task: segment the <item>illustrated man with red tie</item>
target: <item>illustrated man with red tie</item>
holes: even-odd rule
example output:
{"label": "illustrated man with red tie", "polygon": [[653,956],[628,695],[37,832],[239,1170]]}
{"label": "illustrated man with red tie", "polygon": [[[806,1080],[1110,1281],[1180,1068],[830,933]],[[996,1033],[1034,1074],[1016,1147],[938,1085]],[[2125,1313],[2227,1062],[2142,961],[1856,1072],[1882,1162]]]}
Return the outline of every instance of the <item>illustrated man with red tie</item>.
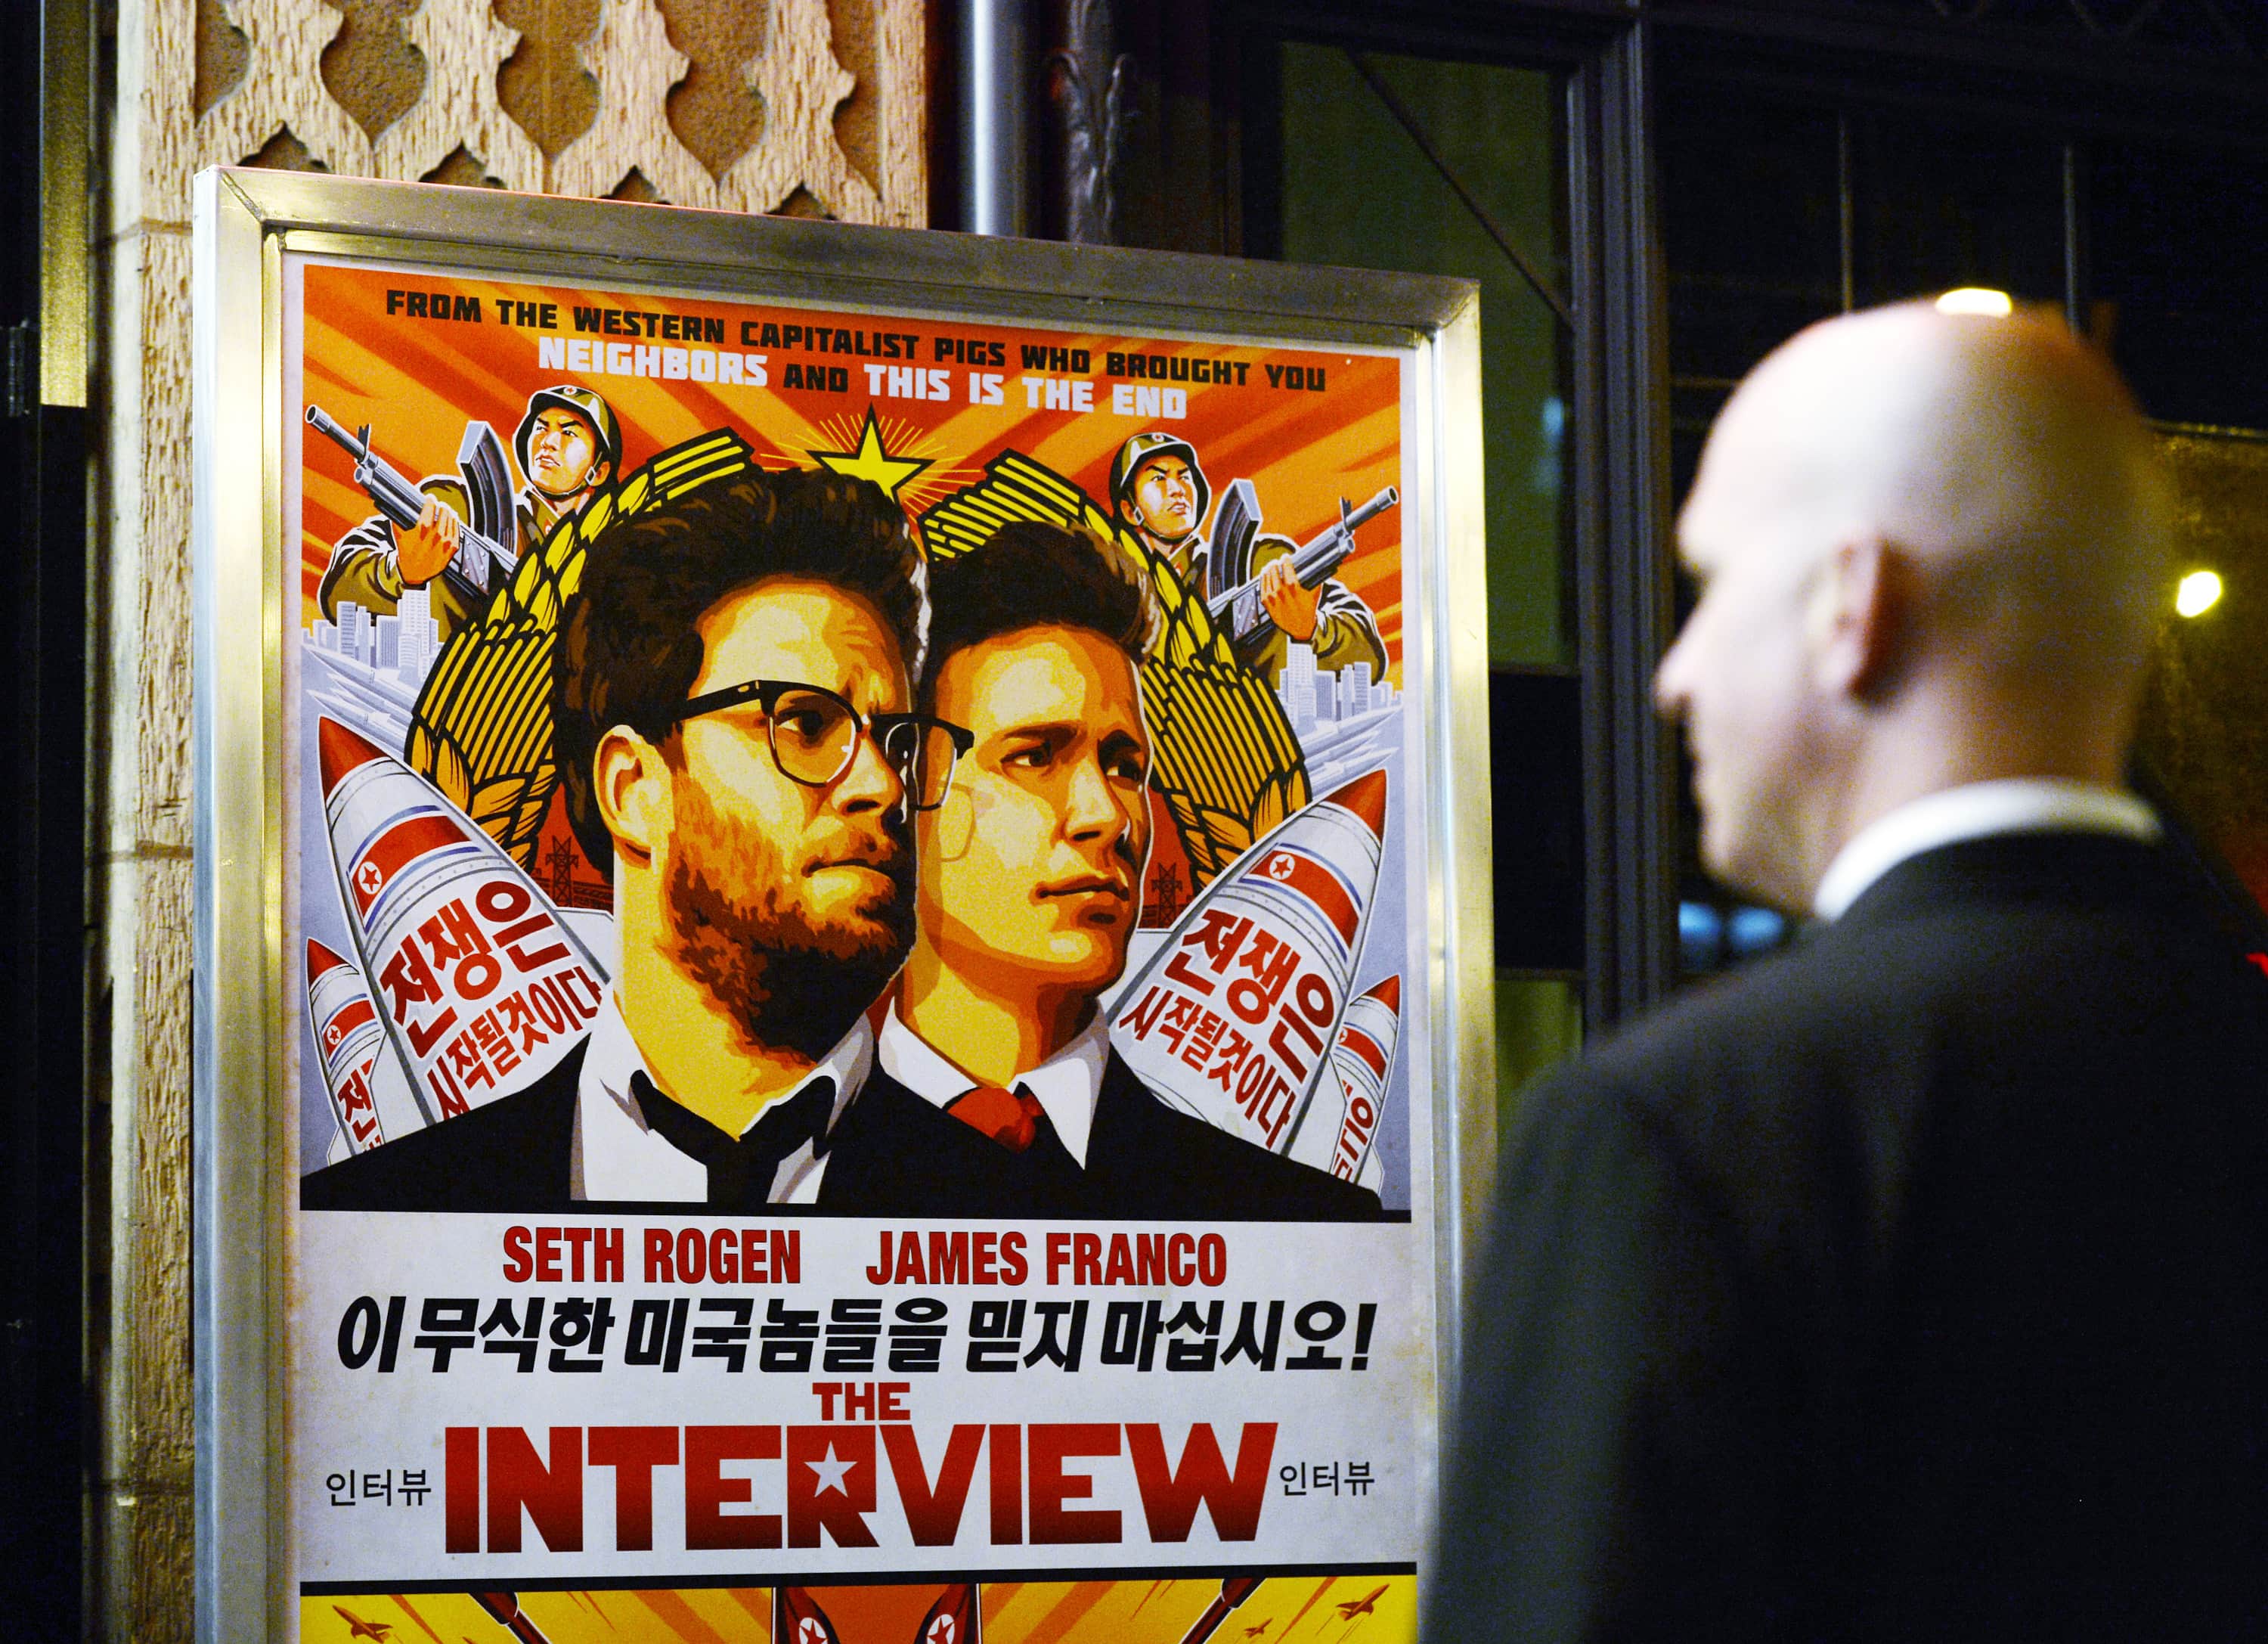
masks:
{"label": "illustrated man with red tie", "polygon": [[1376,1197],[1241,1139],[1161,1102],[1112,1053],[1098,999],[1123,972],[1151,838],[1150,749],[1138,670],[1159,624],[1155,593],[1144,571],[1119,547],[1086,531],[1027,521],[1007,524],[978,548],[931,565],[932,661],[921,697],[926,711],[970,735],[941,804],[916,815],[916,940],[877,1036],[877,1067],[840,1125],[824,1205],[889,1214],[1118,1216],[1312,1220],[1374,1216]]}

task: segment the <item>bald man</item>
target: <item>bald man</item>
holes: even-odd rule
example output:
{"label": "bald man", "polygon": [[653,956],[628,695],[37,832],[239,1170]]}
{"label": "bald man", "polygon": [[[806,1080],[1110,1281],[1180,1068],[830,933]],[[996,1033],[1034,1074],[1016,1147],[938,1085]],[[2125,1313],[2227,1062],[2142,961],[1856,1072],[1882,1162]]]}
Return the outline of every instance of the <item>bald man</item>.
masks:
{"label": "bald man", "polygon": [[2058,325],[1904,307],[1853,315],[1807,330],[1741,387],[1714,428],[1678,532],[1702,596],[1656,678],[1660,705],[1688,731],[1708,865],[1730,885],[1815,920],[1793,948],[1682,999],[1585,1056],[1527,1099],[1528,1128],[1506,1156],[1490,1264],[1475,1285],[1426,1634],[1432,1640],[2257,1637],[2268,1618],[2268,993],[2169,860],[2149,809],[2120,785],[2152,630],[2169,598],[2167,502],[2142,422],[2110,368]]}

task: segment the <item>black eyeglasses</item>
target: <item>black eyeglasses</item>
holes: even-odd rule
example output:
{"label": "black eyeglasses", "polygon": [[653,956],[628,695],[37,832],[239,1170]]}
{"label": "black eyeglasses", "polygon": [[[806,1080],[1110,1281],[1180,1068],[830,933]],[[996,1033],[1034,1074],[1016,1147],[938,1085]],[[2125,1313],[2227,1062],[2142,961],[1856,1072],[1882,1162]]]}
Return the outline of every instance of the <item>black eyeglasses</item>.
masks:
{"label": "black eyeglasses", "polygon": [[765,714],[769,743],[775,763],[783,774],[804,785],[826,786],[839,779],[853,762],[861,734],[867,734],[900,777],[914,809],[931,810],[945,802],[956,760],[974,745],[971,731],[927,715],[889,713],[865,716],[836,692],[800,682],[757,679],[690,698],[677,708],[671,724],[754,701]]}

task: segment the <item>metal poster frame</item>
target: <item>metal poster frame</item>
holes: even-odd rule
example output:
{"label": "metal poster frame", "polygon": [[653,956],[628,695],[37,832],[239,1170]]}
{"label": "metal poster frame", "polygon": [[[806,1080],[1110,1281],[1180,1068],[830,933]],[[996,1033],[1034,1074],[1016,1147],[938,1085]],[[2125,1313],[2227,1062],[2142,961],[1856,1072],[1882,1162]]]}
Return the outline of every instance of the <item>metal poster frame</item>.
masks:
{"label": "metal poster frame", "polygon": [[974,323],[1027,323],[1394,352],[1403,360],[1403,514],[1410,614],[1403,618],[1404,695],[1425,704],[1410,756],[1423,792],[1425,880],[1411,890],[1409,918],[1425,922],[1425,1010],[1404,1032],[1429,1047],[1435,1433],[1454,1381],[1460,1286],[1493,1170],[1495,1104],[1477,287],[1463,281],[730,215],[260,170],[213,170],[195,179],[194,261],[195,1259],[196,1636],[215,1641],[297,1636],[292,1517],[284,1466],[291,1432],[288,1282],[293,1224],[283,1187],[298,1176],[287,1045],[298,1026],[286,929],[286,618],[302,550],[287,502],[286,261],[295,254],[500,278],[551,279],[931,316]]}

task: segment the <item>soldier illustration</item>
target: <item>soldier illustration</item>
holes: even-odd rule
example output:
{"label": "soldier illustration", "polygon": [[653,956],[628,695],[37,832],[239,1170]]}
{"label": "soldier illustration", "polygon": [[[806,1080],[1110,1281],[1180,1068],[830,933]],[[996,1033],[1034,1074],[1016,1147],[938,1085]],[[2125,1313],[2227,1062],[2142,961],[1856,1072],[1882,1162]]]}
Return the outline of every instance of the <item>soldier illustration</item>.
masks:
{"label": "soldier illustration", "polygon": [[[481,613],[494,586],[479,586],[455,574],[462,533],[474,511],[465,481],[456,476],[433,476],[417,484],[424,500],[416,526],[401,529],[382,512],[372,515],[337,541],[318,592],[323,616],[335,621],[339,603],[349,601],[376,615],[392,614],[407,588],[427,587],[442,642]],[[513,452],[526,482],[512,499],[515,539],[505,545],[517,556],[538,549],[563,517],[579,513],[619,470],[621,439],[617,419],[605,398],[578,385],[555,385],[534,393],[513,437]]]}
{"label": "soldier illustration", "polygon": [[[1336,670],[1351,663],[1367,663],[1374,676],[1383,676],[1386,652],[1374,616],[1361,599],[1334,577],[1307,586],[1294,571],[1296,544],[1282,535],[1250,534],[1246,564],[1224,566],[1201,529],[1211,503],[1211,491],[1192,445],[1170,433],[1153,430],[1134,436],[1121,447],[1111,470],[1111,498],[1122,527],[1134,534],[1199,597],[1211,601],[1242,577],[1258,577],[1258,604],[1265,618],[1233,641],[1237,656],[1272,687],[1278,682],[1293,642],[1311,647],[1318,669]],[[1249,496],[1249,487],[1241,482],[1231,490]],[[1240,509],[1256,524],[1256,509]]]}

